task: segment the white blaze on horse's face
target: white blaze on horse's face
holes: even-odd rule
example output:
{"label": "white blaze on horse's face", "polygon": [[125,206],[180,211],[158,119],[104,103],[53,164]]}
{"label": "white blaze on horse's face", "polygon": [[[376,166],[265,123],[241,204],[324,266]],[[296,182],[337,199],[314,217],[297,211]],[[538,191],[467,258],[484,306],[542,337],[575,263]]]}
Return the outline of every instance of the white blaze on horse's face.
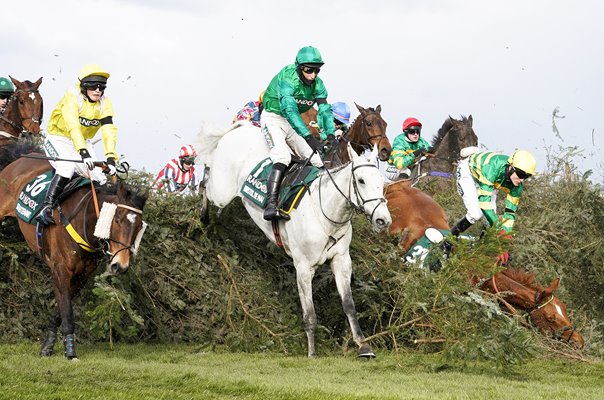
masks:
{"label": "white blaze on horse's face", "polygon": [[374,229],[377,232],[382,232],[388,229],[392,221],[384,196],[383,179],[379,170],[375,163],[377,158],[378,152],[377,145],[374,146],[369,158],[357,155],[348,143],[348,149],[353,165],[353,183],[356,196],[353,196],[353,200],[362,208],[364,212],[370,219]]}

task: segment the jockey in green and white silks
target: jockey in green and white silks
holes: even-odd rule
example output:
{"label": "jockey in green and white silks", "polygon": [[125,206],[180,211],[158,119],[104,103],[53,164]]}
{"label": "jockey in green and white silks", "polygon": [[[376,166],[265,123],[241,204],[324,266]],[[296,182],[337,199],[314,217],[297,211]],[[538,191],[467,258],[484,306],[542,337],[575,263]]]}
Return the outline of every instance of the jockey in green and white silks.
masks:
{"label": "jockey in green and white silks", "polygon": [[[457,169],[457,183],[458,191],[462,198],[467,210],[466,215],[452,229],[452,234],[458,235],[484,216],[490,226],[498,226],[506,232],[511,232],[516,216],[519,200],[524,187],[524,180],[535,174],[536,162],[532,154],[523,150],[517,150],[512,156],[491,152],[478,152],[465,159],[461,160]],[[496,213],[496,190],[500,190],[506,193],[505,209],[500,219]]]}
{"label": "jockey in green and white silks", "polygon": [[310,45],[299,50],[294,63],[283,68],[271,81],[263,97],[263,103],[264,109],[261,115],[261,125],[262,133],[269,148],[273,167],[268,183],[268,202],[264,215],[266,220],[283,219],[289,219],[289,215],[279,212],[276,206],[277,197],[284,171],[291,161],[290,148],[302,158],[310,158],[310,162],[315,166],[320,167],[324,166],[318,152],[323,148],[323,144],[313,137],[300,115],[317,103],[318,107],[317,123],[325,129],[321,133],[321,138],[326,139],[331,143],[336,141],[334,134],[335,129],[331,107],[327,100],[327,91],[322,81],[318,76],[320,69],[324,63],[318,50]]}
{"label": "jockey in green and white silks", "polygon": [[409,117],[403,121],[403,133],[398,135],[395,139],[393,144],[393,148],[388,161],[389,165],[386,169],[386,175],[388,179],[395,181],[400,178],[406,178],[410,176],[411,172],[409,169],[415,162],[418,158],[422,156],[430,150],[431,146],[421,135],[422,124],[417,118]]}

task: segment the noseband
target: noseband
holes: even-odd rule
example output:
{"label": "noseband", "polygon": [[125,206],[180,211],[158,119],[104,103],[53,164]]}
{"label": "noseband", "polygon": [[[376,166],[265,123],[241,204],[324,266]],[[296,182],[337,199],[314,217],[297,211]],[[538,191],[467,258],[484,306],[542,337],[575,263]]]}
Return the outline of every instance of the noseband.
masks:
{"label": "noseband", "polygon": [[[564,333],[569,330],[571,331],[567,339],[564,340],[569,343],[571,338],[576,331],[576,327],[571,324],[554,330],[550,328],[555,338],[560,339],[560,338],[564,339]],[[540,292],[536,291],[534,300],[535,304],[534,308],[528,312],[531,317],[534,312],[539,312],[543,313],[542,309],[549,304],[554,300],[555,296],[552,294],[549,300],[540,305],[538,303],[538,296]]]}
{"label": "noseband", "polygon": [[[366,118],[370,115],[376,114],[381,115],[377,111],[373,111],[361,116],[360,120],[360,124],[362,125],[361,129],[365,128],[364,131],[365,135],[367,138],[367,144],[363,144],[359,142],[354,142],[349,139],[350,143],[360,147],[364,150],[371,150],[372,146],[370,143],[373,139],[378,138],[378,142],[382,140],[387,137],[385,132],[379,134],[371,135],[366,125]],[[349,136],[352,131],[352,127],[349,131]],[[354,122],[353,125],[354,127]]]}

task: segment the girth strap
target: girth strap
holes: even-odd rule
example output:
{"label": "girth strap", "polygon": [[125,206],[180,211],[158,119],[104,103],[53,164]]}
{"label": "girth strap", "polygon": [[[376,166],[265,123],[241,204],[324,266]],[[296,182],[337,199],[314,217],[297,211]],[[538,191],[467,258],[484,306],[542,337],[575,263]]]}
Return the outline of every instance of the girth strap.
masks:
{"label": "girth strap", "polygon": [[60,206],[58,208],[60,220],[73,240],[84,250],[93,253],[99,251],[86,242],[86,240],[79,235],[73,226],[64,214]]}

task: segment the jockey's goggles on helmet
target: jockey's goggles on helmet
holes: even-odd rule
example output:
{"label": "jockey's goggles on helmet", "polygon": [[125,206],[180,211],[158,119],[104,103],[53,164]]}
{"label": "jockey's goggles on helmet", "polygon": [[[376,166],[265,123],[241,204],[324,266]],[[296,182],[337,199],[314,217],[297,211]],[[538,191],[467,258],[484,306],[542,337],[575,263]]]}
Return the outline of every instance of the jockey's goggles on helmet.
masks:
{"label": "jockey's goggles on helmet", "polygon": [[87,90],[95,90],[100,89],[98,90],[103,91],[105,90],[107,86],[105,83],[97,82],[82,82],[81,85]]}
{"label": "jockey's goggles on helmet", "polygon": [[320,68],[310,67],[311,66],[302,65],[301,68],[302,72],[309,74],[313,74],[313,73],[317,74],[320,72]]}
{"label": "jockey's goggles on helmet", "polygon": [[416,126],[414,126],[406,129],[405,132],[407,134],[416,134],[420,135],[421,133],[421,128]]}
{"label": "jockey's goggles on helmet", "polygon": [[195,164],[195,157],[193,156],[185,156],[180,158],[182,163],[185,164],[191,165]]}
{"label": "jockey's goggles on helmet", "polygon": [[527,173],[524,171],[515,167],[512,167],[512,171],[515,172],[518,178],[523,180],[528,178],[532,176],[531,174]]}
{"label": "jockey's goggles on helmet", "polygon": [[9,99],[11,97],[12,93],[0,93],[0,99],[5,100],[5,99]]}

